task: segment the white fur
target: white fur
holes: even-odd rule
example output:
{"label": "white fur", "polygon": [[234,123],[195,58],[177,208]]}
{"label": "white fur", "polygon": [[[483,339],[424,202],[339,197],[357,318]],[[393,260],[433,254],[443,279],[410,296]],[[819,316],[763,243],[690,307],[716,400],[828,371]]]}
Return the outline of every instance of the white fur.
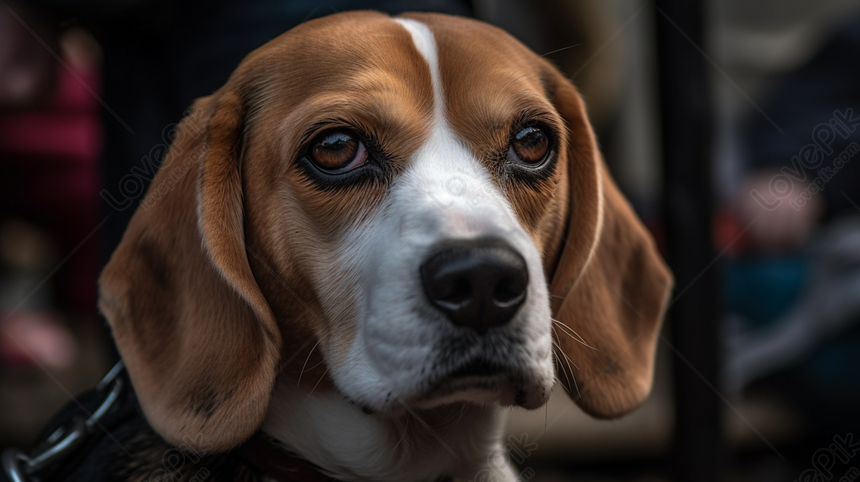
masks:
{"label": "white fur", "polygon": [[[516,218],[508,201],[493,183],[490,173],[448,127],[434,35],[427,26],[414,20],[396,19],[412,36],[414,44],[430,66],[434,96],[434,115],[432,135],[411,160],[408,169],[395,180],[383,204],[344,234],[335,259],[319,260],[322,277],[314,283],[330,287],[319,291],[320,301],[332,324],[330,337],[319,345],[329,364],[328,371],[339,393],[311,394],[280,382],[263,429],[292,450],[340,478],[352,480],[409,481],[432,480],[441,475],[454,475],[468,481],[487,468],[494,451],[500,450],[504,417],[499,404],[536,408],[546,403],[554,382],[549,298],[539,253]],[[467,239],[486,236],[502,237],[526,259],[530,280],[525,302],[510,323],[482,335],[454,325],[426,301],[419,279],[419,266],[436,243],[448,239]],[[514,366],[516,375],[452,382],[443,379],[453,360],[477,358],[508,362]],[[432,427],[427,409],[454,402],[465,414],[450,428]],[[467,340],[467,348],[453,355],[445,352],[448,340]],[[512,469],[508,465],[497,471],[498,481],[515,480]]]}
{"label": "white fur", "polygon": [[496,467],[499,482],[515,480],[511,467],[500,467],[489,459],[492,450],[501,451],[500,441],[505,417],[502,408],[491,406],[462,405],[462,411],[455,411],[448,420],[435,421],[425,419],[428,414],[415,412],[396,417],[368,416],[336,394],[309,394],[281,383],[272,402],[290,409],[271,411],[265,425],[266,432],[275,436],[291,450],[320,466],[332,475],[343,480],[363,480],[399,482],[433,480],[442,475],[451,475],[463,480],[472,480],[480,470]]}

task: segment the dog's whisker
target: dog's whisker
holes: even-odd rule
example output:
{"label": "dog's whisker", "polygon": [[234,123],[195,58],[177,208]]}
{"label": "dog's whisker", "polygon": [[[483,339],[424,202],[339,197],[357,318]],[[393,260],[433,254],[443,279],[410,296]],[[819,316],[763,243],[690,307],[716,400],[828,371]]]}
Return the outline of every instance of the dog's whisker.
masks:
{"label": "dog's whisker", "polygon": [[[556,353],[561,353],[567,363],[570,374],[573,381],[573,385],[576,389],[579,396],[581,397],[581,393],[577,383],[576,382],[575,374],[570,366],[571,364],[579,370],[579,368],[568,356],[560,347],[560,346],[556,340],[552,340],[554,346],[557,348]],[[553,332],[557,337],[557,333],[554,329]],[[570,380],[567,381],[570,383]]]}
{"label": "dog's whisker", "polygon": [[321,382],[326,376],[329,370],[327,369],[326,369],[317,382],[308,394],[305,400],[306,401],[310,398],[314,391]]}
{"label": "dog's whisker", "polygon": [[451,432],[459,424],[466,412],[467,408],[468,408],[466,404],[463,404],[463,405],[457,418],[455,422],[451,428]]}
{"label": "dog's whisker", "polygon": [[551,319],[553,323],[557,326],[561,327],[566,334],[571,338],[583,345],[593,350],[597,351],[597,349],[586,342],[583,337],[574,330],[568,326],[558,320]]}
{"label": "dog's whisker", "polygon": [[448,432],[445,436],[450,435],[450,433],[459,423],[462,419],[469,405],[463,403],[458,413],[451,419],[446,419],[445,422],[453,422],[446,426],[445,427],[444,423],[438,429],[443,430],[447,428]]}
{"label": "dog's whisker", "polygon": [[301,382],[301,379],[306,367],[310,357],[315,349],[320,343],[323,339],[321,337],[314,345],[311,349],[303,365],[302,369],[299,374],[297,385],[297,387],[299,387]]}
{"label": "dog's whisker", "polygon": [[568,363],[573,365],[573,366],[579,370],[580,369],[569,357],[562,349],[560,344],[557,340],[553,339],[553,344],[567,361]]}
{"label": "dog's whisker", "polygon": [[320,361],[313,365],[307,368],[308,369],[304,371],[306,372],[309,372],[322,365],[325,363],[325,359],[321,359]]}
{"label": "dog's whisker", "polygon": [[392,452],[399,446],[401,442],[403,442],[406,436],[409,426],[409,421],[410,417],[408,413],[407,414],[406,419],[405,426],[402,432],[400,439],[392,448]]}
{"label": "dog's whisker", "polygon": [[573,329],[560,321],[555,319],[551,319],[554,324],[562,328],[571,338],[589,348],[596,350],[596,348],[588,344],[580,334]]}
{"label": "dog's whisker", "polygon": [[578,369],[580,368],[577,365],[571,361],[569,357],[562,352],[565,359],[568,364],[568,368],[572,379],[572,384],[576,389],[578,395],[581,399],[581,393],[578,384],[576,380],[575,374],[569,364],[571,364]]}
{"label": "dog's whisker", "polygon": [[[576,364],[577,363],[572,362],[568,355],[567,355],[562,352],[562,354],[568,365],[571,365],[572,364],[574,368],[580,369]],[[571,373],[573,376],[573,372],[571,368]]]}
{"label": "dog's whisker", "polygon": [[[556,349],[557,350],[553,350],[553,354],[556,360],[556,364],[558,365],[565,377],[569,386],[570,383],[570,379],[567,374],[567,372],[559,357],[557,353],[560,349],[559,345],[553,340],[552,342]],[[560,383],[561,379],[557,377]]]}
{"label": "dog's whisker", "polygon": [[577,391],[578,397],[580,399],[582,398],[582,394],[576,381],[575,375],[576,374],[572,373],[571,374],[573,380],[573,384]]}
{"label": "dog's whisker", "polygon": [[544,433],[546,432],[548,423],[548,408],[549,402],[547,401],[548,402],[544,405],[545,407],[545,424],[543,432]]}

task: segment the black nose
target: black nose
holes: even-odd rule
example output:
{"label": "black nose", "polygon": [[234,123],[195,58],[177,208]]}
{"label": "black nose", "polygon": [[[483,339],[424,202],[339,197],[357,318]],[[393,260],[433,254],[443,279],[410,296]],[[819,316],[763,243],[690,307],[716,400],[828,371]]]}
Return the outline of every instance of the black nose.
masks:
{"label": "black nose", "polygon": [[505,242],[496,238],[447,242],[430,256],[420,268],[422,284],[428,300],[445,313],[454,324],[469,327],[481,334],[489,329],[509,322],[525,299],[529,279],[526,263],[522,256]]}

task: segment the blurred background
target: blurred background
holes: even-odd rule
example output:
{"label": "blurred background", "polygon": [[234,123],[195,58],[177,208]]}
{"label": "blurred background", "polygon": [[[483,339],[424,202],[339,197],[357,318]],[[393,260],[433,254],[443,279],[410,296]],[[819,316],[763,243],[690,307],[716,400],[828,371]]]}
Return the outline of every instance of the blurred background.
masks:
{"label": "blurred background", "polygon": [[502,27],[554,62],[579,87],[615,178],[655,236],[676,275],[676,288],[661,339],[653,394],[637,412],[616,422],[589,419],[562,393],[556,393],[545,411],[511,413],[507,448],[528,481],[763,481],[822,480],[820,449],[834,453],[826,469],[837,481],[857,479],[853,451],[837,452],[841,442],[860,437],[860,328],[860,130],[860,0],[567,0],[280,1],[49,0],[0,3],[0,446],[29,445],[48,418],[75,395],[93,386],[117,358],[95,306],[95,280],[169,145],[171,129],[195,98],[217,90],[244,55],[302,20],[349,9],[430,10],[474,16]]}

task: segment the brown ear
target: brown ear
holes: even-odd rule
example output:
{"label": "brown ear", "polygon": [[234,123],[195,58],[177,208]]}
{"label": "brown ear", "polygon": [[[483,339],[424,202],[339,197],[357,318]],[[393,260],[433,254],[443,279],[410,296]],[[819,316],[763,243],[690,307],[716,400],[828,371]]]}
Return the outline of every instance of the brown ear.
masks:
{"label": "brown ear", "polygon": [[552,100],[568,125],[567,168],[569,195],[567,223],[560,245],[560,254],[551,283],[553,318],[565,326],[554,326],[558,350],[559,379],[573,400],[587,413],[600,418],[616,418],[637,407],[649,394],[652,381],[657,338],[672,282],[670,273],[657,251],[653,240],[612,180],[599,152],[581,100],[574,87],[554,70],[549,76],[548,89],[556,97]]}
{"label": "brown ear", "polygon": [[226,87],[218,94],[196,101],[191,113],[181,122],[167,156],[130,223],[121,242],[100,277],[100,309],[107,318],[146,417],[155,430],[171,443],[199,451],[223,450],[235,446],[254,433],[266,413],[274,381],[281,338],[271,311],[260,291],[249,266],[245,248],[240,160],[245,112],[241,98]]}

